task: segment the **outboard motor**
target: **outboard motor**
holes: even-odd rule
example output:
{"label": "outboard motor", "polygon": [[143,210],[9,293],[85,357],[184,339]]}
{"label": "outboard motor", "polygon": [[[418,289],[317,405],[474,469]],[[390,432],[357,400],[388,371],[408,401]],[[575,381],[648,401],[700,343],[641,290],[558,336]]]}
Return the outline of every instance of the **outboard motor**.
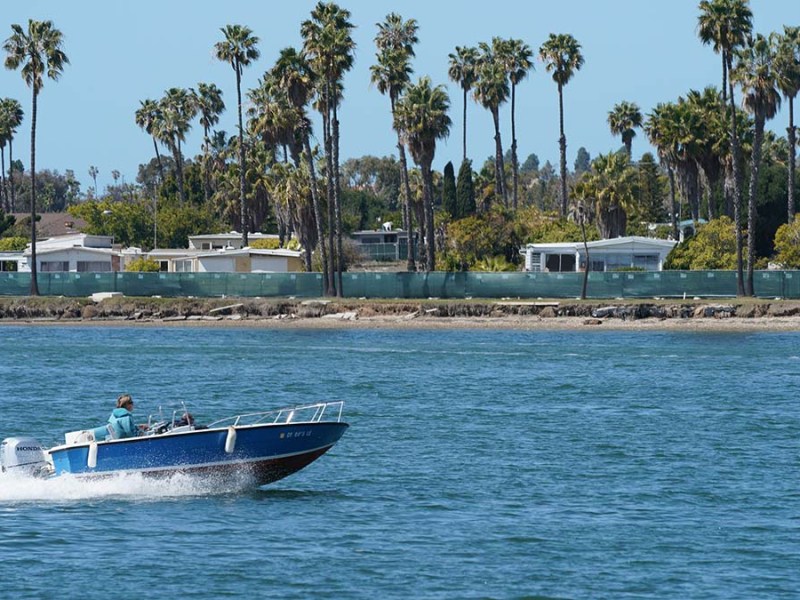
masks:
{"label": "outboard motor", "polygon": [[49,471],[49,464],[46,459],[45,450],[34,438],[28,437],[5,438],[0,445],[0,470],[5,473],[27,476],[42,477],[47,475]]}

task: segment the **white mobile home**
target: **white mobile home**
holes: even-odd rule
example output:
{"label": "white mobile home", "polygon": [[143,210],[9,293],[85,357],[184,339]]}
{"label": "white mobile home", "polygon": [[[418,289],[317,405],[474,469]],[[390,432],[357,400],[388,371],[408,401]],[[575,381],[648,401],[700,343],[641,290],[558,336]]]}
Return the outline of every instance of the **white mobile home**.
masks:
{"label": "white mobile home", "polygon": [[[677,243],[676,241],[633,236],[588,242],[589,259],[591,262],[590,271],[601,272],[633,268],[648,271],[662,271],[665,258]],[[525,257],[525,270],[536,272],[573,272],[586,270],[586,253],[582,242],[559,243],[528,244],[520,251]]]}

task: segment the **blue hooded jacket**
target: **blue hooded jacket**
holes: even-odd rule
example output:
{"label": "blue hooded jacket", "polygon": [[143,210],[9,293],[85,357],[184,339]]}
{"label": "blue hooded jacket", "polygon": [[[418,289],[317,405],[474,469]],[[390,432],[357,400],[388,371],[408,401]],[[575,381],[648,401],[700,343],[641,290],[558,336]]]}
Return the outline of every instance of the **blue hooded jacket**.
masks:
{"label": "blue hooded jacket", "polygon": [[108,421],[115,431],[115,437],[118,439],[137,436],[139,432],[138,428],[134,420],[131,412],[124,408],[117,408],[112,411]]}

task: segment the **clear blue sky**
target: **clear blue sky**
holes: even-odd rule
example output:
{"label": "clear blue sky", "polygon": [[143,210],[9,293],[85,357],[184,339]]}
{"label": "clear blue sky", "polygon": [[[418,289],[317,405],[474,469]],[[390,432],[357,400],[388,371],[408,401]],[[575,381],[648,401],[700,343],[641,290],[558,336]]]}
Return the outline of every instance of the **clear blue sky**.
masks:
{"label": "clear blue sky", "polygon": [[[417,19],[420,27],[414,75],[430,75],[434,82],[448,85],[453,125],[449,139],[439,145],[434,166],[440,170],[448,160],[461,163],[461,90],[447,80],[448,55],[456,45],[475,45],[496,36],[521,38],[536,52],[549,33],[572,33],[582,45],[586,64],[564,91],[569,168],[579,147],[585,146],[592,156],[619,148],[620,140],[609,135],[606,113],[620,100],[635,101],[646,114],[658,103],[721,81],[720,58],[696,36],[697,0],[494,0],[490,2],[429,0],[341,0],[340,5],[351,10],[357,46],[355,67],[345,78],[345,100],[340,113],[342,159],[364,155],[391,155],[396,149],[390,122],[388,100],[369,85],[369,68],[374,60],[375,24],[392,11]],[[65,50],[71,62],[58,82],[47,81],[40,96],[37,142],[37,168],[73,169],[84,191],[90,186],[89,165],[99,167],[98,187],[112,183],[111,170],[119,170],[128,182],[134,181],[139,164],[152,158],[152,140],[134,124],[134,113],[143,98],[159,99],[168,87],[193,87],[200,81],[217,83],[228,106],[218,128],[235,133],[235,83],[233,70],[213,57],[212,46],[221,38],[220,27],[235,23],[248,25],[260,39],[261,59],[244,72],[243,88],[251,88],[272,65],[282,47],[302,44],[298,29],[316,3],[309,0],[283,2],[240,0],[225,2],[171,0],[101,1],[28,0],[4,3],[0,39],[10,36],[10,23],[27,24],[27,19],[50,19],[65,35]],[[518,88],[517,131],[521,161],[532,152],[557,164],[558,112],[556,85],[537,60],[534,73]],[[756,32],[781,31],[784,24],[800,25],[800,6],[796,0],[751,0]],[[27,117],[14,143],[15,156],[29,166],[29,133],[30,93],[18,72],[0,69],[0,96],[20,99]],[[477,165],[493,153],[493,130],[490,115],[470,100],[468,107],[468,153]],[[199,153],[201,128],[196,124],[187,141],[187,155]],[[501,115],[504,149],[510,146],[510,124],[507,110]],[[788,111],[784,109],[768,127],[785,133]],[[650,149],[642,133],[634,141],[634,155]]]}

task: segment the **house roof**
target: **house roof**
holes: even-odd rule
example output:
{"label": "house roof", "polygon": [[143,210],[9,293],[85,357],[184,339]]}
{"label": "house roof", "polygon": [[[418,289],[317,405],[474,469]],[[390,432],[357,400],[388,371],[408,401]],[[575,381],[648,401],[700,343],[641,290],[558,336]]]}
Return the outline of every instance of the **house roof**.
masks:
{"label": "house roof", "polygon": [[[87,222],[82,219],[74,217],[68,213],[64,212],[59,212],[55,213],[36,213],[41,218],[37,223],[37,236],[43,237],[64,235],[78,232],[87,226]],[[30,213],[22,213],[18,212],[12,214],[16,219],[18,224],[24,219],[30,217]]]}
{"label": "house roof", "polygon": [[[649,248],[656,248],[664,250],[669,250],[676,245],[676,241],[645,237],[639,236],[628,236],[587,242],[588,249],[612,249],[616,248],[632,250],[638,247],[642,249]],[[529,248],[541,250],[553,250],[580,251],[583,246],[583,242],[566,242],[564,243],[552,243],[528,244],[524,247],[523,252]]]}
{"label": "house roof", "polygon": [[232,257],[241,256],[248,256],[252,255],[261,256],[268,256],[292,258],[298,258],[302,256],[302,251],[297,251],[285,249],[255,249],[247,247],[242,249],[205,252],[195,255],[199,259],[208,258]]}
{"label": "house roof", "polygon": [[[241,233],[234,231],[228,233],[208,234],[201,234],[189,236],[189,240],[216,240],[223,241],[231,239],[238,239],[242,237]],[[279,239],[278,234],[248,233],[248,240],[261,239]]]}
{"label": "house roof", "polygon": [[[109,257],[114,256],[119,256],[120,253],[109,248],[94,248],[76,246],[72,247],[58,247],[38,249],[37,246],[37,257],[39,256],[61,252],[78,252],[88,254],[100,255]],[[30,251],[26,250],[24,255],[29,256],[30,255]]]}

